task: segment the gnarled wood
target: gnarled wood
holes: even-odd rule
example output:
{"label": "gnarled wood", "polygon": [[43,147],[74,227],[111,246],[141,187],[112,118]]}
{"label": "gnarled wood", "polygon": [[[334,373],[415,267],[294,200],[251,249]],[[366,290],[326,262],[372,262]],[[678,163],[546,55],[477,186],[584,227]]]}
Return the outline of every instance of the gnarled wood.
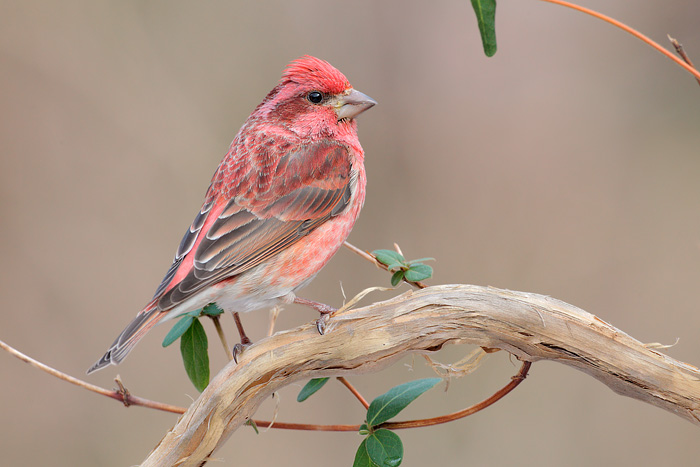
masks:
{"label": "gnarled wood", "polygon": [[526,361],[554,360],[574,367],[596,378],[618,393],[664,408],[696,424],[700,424],[700,371],[695,367],[675,360],[652,349],[591,314],[571,305],[543,295],[467,285],[442,285],[403,294],[390,300],[357,309],[336,313],[330,321],[325,335],[319,335],[312,324],[281,332],[246,349],[238,365],[231,363],[223,369],[148,457],[142,466],[199,466],[242,424],[253,415],[264,399],[281,387],[302,379],[353,374],[379,370],[409,352],[433,351],[448,343],[470,343],[485,347],[503,349]]}

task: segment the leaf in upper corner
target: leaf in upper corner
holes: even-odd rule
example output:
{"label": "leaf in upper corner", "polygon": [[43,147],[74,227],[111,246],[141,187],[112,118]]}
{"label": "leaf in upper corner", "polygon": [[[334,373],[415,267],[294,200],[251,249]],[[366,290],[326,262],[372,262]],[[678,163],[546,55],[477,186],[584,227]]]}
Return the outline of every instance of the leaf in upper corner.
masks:
{"label": "leaf in upper corner", "polygon": [[393,388],[386,393],[373,400],[368,408],[366,421],[368,425],[375,426],[393,418],[415,399],[422,394],[433,387],[443,379],[439,378],[428,378],[409,382],[400,385]]}
{"label": "leaf in upper corner", "polygon": [[472,5],[476,15],[481,36],[484,52],[489,58],[496,54],[497,49],[495,23],[496,0],[471,0]]}
{"label": "leaf in upper corner", "polygon": [[326,378],[319,378],[311,379],[302,389],[299,393],[297,397],[297,402],[303,402],[320,389],[325,385],[329,378],[325,377]]}

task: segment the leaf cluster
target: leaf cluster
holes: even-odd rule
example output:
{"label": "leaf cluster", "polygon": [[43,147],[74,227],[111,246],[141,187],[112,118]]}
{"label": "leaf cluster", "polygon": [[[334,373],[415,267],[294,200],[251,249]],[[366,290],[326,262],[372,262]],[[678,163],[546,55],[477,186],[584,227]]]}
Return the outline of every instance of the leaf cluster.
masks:
{"label": "leaf cluster", "polygon": [[405,279],[410,282],[417,282],[432,277],[433,272],[433,268],[427,265],[421,262],[435,259],[431,258],[421,258],[413,260],[406,260],[402,254],[392,250],[381,249],[372,251],[372,254],[379,262],[387,266],[387,270],[392,273],[391,281],[391,285],[395,286]]}

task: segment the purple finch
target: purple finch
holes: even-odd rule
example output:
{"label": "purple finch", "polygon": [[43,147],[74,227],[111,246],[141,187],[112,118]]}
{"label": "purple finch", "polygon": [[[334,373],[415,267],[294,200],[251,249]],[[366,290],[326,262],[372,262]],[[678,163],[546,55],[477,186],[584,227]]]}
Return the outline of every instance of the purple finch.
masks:
{"label": "purple finch", "polygon": [[295,301],[296,291],[308,284],[343,244],[355,223],[365,199],[366,176],[364,166],[364,153],[358,139],[355,117],[375,104],[374,100],[353,88],[343,74],[326,62],[308,55],[292,62],[285,70],[279,83],[253,112],[239,131],[213,177],[202,207],[182,239],[172,264],[152,299],[122,332],[101,359],[87,373],[122,361],[142,337],[160,320],[175,317],[215,302],[223,309],[238,313]]}

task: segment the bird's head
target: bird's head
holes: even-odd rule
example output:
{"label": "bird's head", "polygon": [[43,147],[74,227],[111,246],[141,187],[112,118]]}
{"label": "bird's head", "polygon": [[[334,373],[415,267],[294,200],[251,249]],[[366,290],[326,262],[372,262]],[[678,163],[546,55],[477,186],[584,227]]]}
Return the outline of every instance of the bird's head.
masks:
{"label": "bird's head", "polygon": [[353,88],[343,74],[327,62],[311,56],[304,56],[288,64],[279,83],[268,95],[259,109],[267,119],[276,119],[300,134],[314,134],[328,132],[334,133],[334,128],[352,122],[355,117],[376,104],[375,100]]}

